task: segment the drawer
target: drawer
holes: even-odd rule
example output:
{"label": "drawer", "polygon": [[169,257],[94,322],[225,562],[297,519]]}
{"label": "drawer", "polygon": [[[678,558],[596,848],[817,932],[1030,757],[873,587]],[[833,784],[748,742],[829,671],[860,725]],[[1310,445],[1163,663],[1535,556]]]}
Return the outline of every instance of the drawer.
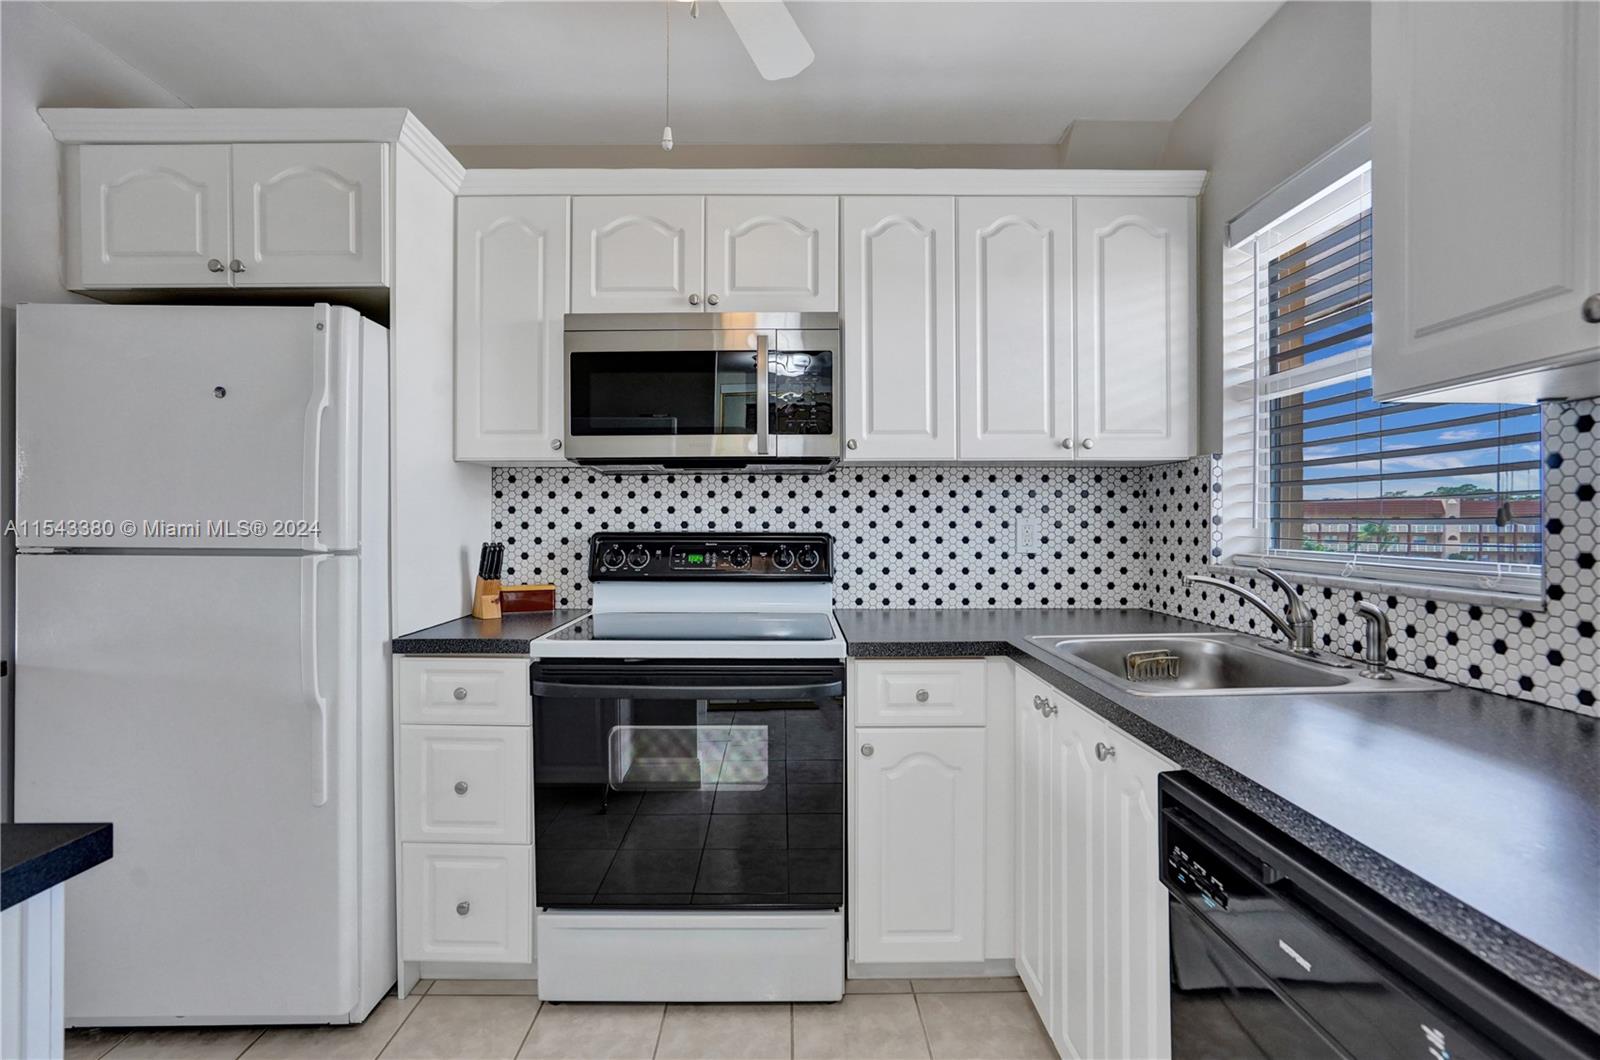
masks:
{"label": "drawer", "polygon": [[948,661],[920,659],[899,661],[856,661],[849,690],[854,709],[855,724],[885,726],[981,726],[986,723],[984,665],[981,659]]}
{"label": "drawer", "polygon": [[403,929],[402,960],[526,963],[532,960],[533,896],[533,858],[530,846],[404,844],[402,848]]}
{"label": "drawer", "polygon": [[530,660],[522,657],[481,659],[404,657],[399,662],[398,694],[401,722],[467,725],[529,725],[531,713],[529,682]]}
{"label": "drawer", "polygon": [[400,752],[399,808],[401,840],[427,842],[530,843],[530,728],[499,726],[405,725],[401,727]]}

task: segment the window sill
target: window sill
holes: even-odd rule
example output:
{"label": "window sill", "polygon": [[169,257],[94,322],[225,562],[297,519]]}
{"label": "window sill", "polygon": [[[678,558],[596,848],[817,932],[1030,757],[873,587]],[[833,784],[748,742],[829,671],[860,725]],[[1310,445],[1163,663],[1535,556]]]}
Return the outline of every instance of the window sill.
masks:
{"label": "window sill", "polygon": [[1543,613],[1546,609],[1546,601],[1542,592],[1488,589],[1480,587],[1409,582],[1400,577],[1385,577],[1340,574],[1302,568],[1264,558],[1259,561],[1253,557],[1241,556],[1217,561],[1209,565],[1210,570],[1241,577],[1260,577],[1256,566],[1267,565],[1297,583],[1354,590],[1369,595],[1390,595],[1456,603],[1476,604],[1483,607]]}

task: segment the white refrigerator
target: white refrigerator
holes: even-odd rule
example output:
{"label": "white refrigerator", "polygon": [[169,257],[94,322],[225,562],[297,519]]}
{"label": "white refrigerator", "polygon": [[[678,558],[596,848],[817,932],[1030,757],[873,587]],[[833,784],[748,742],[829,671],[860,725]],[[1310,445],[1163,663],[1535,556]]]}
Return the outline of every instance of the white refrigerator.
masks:
{"label": "white refrigerator", "polygon": [[22,821],[112,821],[114,858],[66,885],[65,1012],[67,1026],[360,1022],[395,981],[388,674],[389,365],[386,330],[346,308],[116,306],[22,305],[17,312],[15,816]]}

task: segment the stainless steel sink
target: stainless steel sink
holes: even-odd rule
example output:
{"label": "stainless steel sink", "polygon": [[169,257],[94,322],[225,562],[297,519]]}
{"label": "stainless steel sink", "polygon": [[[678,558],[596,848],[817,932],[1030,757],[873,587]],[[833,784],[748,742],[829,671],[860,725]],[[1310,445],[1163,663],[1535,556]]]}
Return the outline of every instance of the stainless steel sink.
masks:
{"label": "stainless steel sink", "polygon": [[1362,677],[1357,670],[1290,656],[1244,634],[1206,634],[1039,636],[1029,638],[1040,648],[1137,696],[1188,696],[1291,693],[1296,692],[1368,692],[1431,691],[1445,687],[1437,683],[1397,672],[1391,681]]}

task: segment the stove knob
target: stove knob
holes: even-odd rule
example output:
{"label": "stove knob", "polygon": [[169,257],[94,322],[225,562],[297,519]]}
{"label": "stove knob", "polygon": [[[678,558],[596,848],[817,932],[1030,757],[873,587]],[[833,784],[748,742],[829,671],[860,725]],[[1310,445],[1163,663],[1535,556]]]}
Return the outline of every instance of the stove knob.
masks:
{"label": "stove knob", "polygon": [[649,554],[647,550],[641,547],[636,547],[628,553],[627,560],[628,566],[632,569],[637,570],[641,570],[647,566],[650,560]]}
{"label": "stove knob", "polygon": [[798,560],[800,566],[803,570],[810,571],[816,569],[822,559],[816,549],[808,546],[803,548],[799,553]]}
{"label": "stove knob", "polygon": [[620,546],[612,545],[606,548],[601,557],[602,568],[606,570],[615,570],[623,566],[627,559],[626,554]]}
{"label": "stove knob", "polygon": [[796,558],[793,550],[786,546],[781,546],[772,553],[772,565],[779,570],[786,570],[793,566]]}
{"label": "stove knob", "polygon": [[737,546],[728,553],[728,562],[735,568],[745,568],[749,566],[751,559],[751,554],[749,548],[742,546]]}

